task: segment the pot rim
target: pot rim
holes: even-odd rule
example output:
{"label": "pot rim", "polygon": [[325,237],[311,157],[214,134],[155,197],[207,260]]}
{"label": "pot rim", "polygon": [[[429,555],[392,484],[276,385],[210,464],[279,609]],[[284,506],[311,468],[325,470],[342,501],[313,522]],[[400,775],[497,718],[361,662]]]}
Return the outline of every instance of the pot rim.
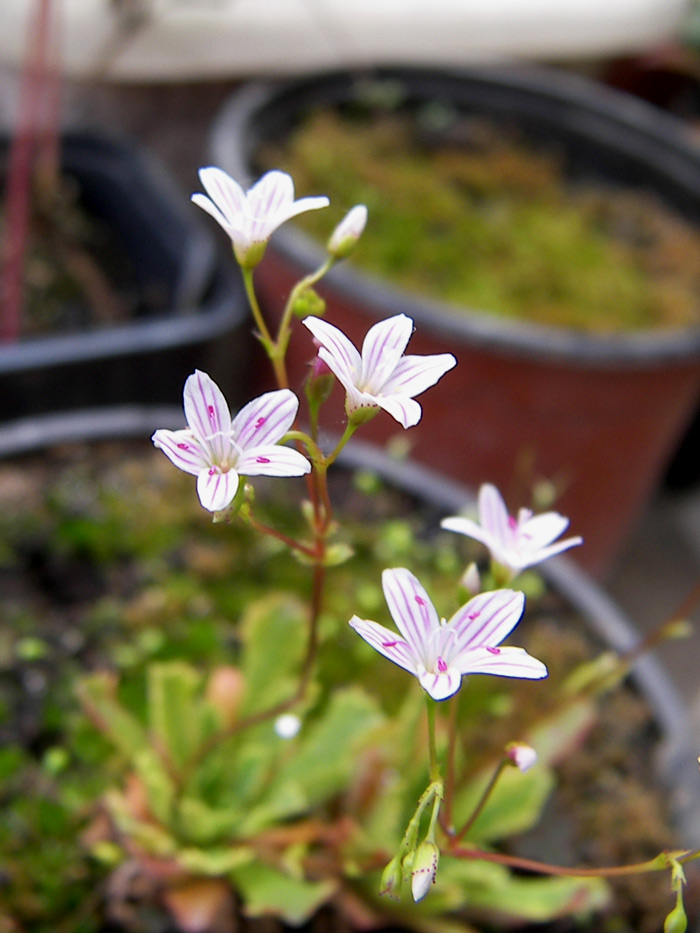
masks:
{"label": "pot rim", "polygon": [[[700,151],[682,122],[645,102],[581,76],[544,67],[500,66],[463,69],[376,69],[361,73],[342,71],[323,73],[290,82],[254,82],[235,92],[221,110],[210,135],[209,149],[213,162],[245,184],[251,179],[251,158],[259,137],[253,129],[259,117],[277,103],[289,110],[315,92],[320,102],[338,99],[332,92],[337,87],[349,86],[359,77],[404,81],[413,89],[422,82],[452,82],[473,92],[486,93],[498,101],[510,94],[515,95],[524,113],[552,111],[547,119],[560,121],[573,136],[585,134],[618,157],[633,159],[661,180],[685,192],[694,205],[693,216],[700,226]],[[660,364],[695,365],[700,361],[700,328],[642,330],[604,335],[501,318],[480,310],[466,310],[456,305],[412,295],[373,276],[346,265],[333,268],[324,280],[329,290],[342,291],[361,306],[369,302],[385,316],[405,313],[451,342],[462,341],[487,349],[573,365],[609,365],[652,368]],[[274,233],[273,248],[302,271],[318,267],[327,255],[310,237],[286,227]]]}

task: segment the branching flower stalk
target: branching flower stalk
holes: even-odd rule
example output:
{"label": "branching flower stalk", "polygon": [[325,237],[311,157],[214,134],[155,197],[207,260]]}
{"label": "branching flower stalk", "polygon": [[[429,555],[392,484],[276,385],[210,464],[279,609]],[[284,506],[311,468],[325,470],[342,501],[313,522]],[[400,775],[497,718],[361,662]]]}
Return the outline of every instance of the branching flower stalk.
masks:
{"label": "branching flower stalk", "polygon": [[[307,385],[309,431],[297,424],[298,400],[288,386],[286,359],[294,318],[318,301],[313,287],[336,262],[350,253],[366,222],[366,210],[360,205],[350,211],[328,242],[328,259],[292,289],[276,334],[270,331],[256,297],[253,275],[273,231],[291,216],[327,205],[326,198],[294,198],[294,184],[283,172],[269,172],[247,192],[217,168],[208,168],[199,173],[207,193],[192,198],[227,230],[242,272],[258,334],[271,362],[279,388],[250,402],[233,418],[219,389],[206,374],[196,372],[188,379],[185,391],[186,430],[156,432],[152,440],[181,469],[196,476],[200,503],[219,520],[240,519],[256,531],[284,543],[310,570],[312,582],[305,650],[294,692],[286,698],[229,723],[203,743],[188,771],[224,739],[289,712],[305,699],[317,668],[319,632],[328,568],[346,557],[347,546],[332,542],[335,526],[327,479],[328,471],[356,431],[382,411],[407,429],[418,423],[423,411],[415,398],[439,380],[457,363],[451,354],[415,356],[405,354],[414,322],[402,313],[372,326],[359,351],[342,331],[314,314],[301,320],[319,346]],[[502,644],[522,619],[525,594],[509,587],[521,571],[581,543],[579,536],[561,539],[569,520],[554,511],[535,516],[527,509],[510,516],[498,489],[486,483],[479,493],[479,521],[461,515],[445,519],[442,527],[476,539],[490,550],[491,576],[499,588],[482,590],[485,577],[472,568],[467,587],[470,597],[449,619],[441,617],[421,582],[404,566],[384,569],[381,587],[395,628],[353,615],[348,621],[353,630],[378,653],[416,678],[426,696],[428,786],[419,799],[393,857],[382,872],[381,892],[397,898],[409,878],[414,901],[423,900],[436,880],[440,856],[490,862],[533,873],[586,878],[605,878],[671,869],[677,904],[667,919],[674,931],[683,929],[682,866],[700,856],[700,850],[677,850],[634,865],[573,869],[508,855],[466,842],[509,766],[525,772],[536,762],[536,751],[520,741],[508,744],[460,827],[452,825],[457,786],[458,694],[468,676],[483,674],[536,681],[548,676],[547,666],[522,648]],[[255,516],[251,476],[305,476],[310,500],[302,506],[310,535],[298,538],[269,526]],[[620,681],[638,654],[636,650],[620,658],[611,657],[587,666],[570,678],[558,708],[598,695]],[[334,378],[345,391],[346,429],[329,454],[319,442],[319,416]],[[438,755],[437,703],[448,702],[444,775]],[[675,627],[667,622],[644,648]],[[376,866],[376,855],[356,862]],[[322,866],[324,853],[314,855]]]}

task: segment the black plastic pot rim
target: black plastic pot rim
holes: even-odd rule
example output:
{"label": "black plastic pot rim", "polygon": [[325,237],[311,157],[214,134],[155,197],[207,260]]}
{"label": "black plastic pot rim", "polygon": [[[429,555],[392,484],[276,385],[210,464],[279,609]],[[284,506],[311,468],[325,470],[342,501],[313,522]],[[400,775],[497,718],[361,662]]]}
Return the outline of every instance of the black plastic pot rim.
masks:
{"label": "black plastic pot rim", "polygon": [[[385,316],[405,313],[451,342],[460,341],[499,352],[579,366],[610,365],[634,368],[653,368],[659,365],[690,365],[700,361],[700,328],[646,330],[604,335],[504,319],[478,309],[474,310],[409,294],[380,279],[346,265],[333,268],[324,281],[360,305],[370,303]],[[380,69],[364,76],[410,81],[432,80],[472,82],[506,93],[543,98],[567,109],[576,108],[578,133],[593,128],[621,153],[637,154],[638,145],[649,144],[657,171],[694,190],[700,201],[700,152],[680,121],[635,98],[576,75],[545,68],[515,66],[511,68],[477,68],[468,70]],[[255,82],[236,92],[222,110],[211,132],[210,149],[213,161],[243,183],[251,181],[250,151],[256,140],[247,130],[254,116],[281,95],[292,99],[315,85],[324,87],[363,76],[333,71],[292,82]],[[286,226],[275,234],[275,247],[302,272],[319,267],[327,255],[311,238]]]}
{"label": "black plastic pot rim", "polygon": [[127,324],[74,334],[31,338],[0,346],[0,373],[24,371],[79,362],[92,359],[102,359],[143,354],[156,350],[203,342],[215,338],[230,329],[232,324],[242,318],[242,312],[237,302],[230,300],[237,287],[232,274],[218,270],[212,294],[199,305],[173,314],[135,320]]}

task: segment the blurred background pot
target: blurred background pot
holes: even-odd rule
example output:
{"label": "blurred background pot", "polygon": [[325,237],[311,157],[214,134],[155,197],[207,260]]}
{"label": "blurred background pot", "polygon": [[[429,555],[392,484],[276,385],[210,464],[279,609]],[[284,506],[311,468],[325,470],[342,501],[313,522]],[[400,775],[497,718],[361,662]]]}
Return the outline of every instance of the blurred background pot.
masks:
{"label": "blurred background pot", "polygon": [[[513,321],[417,297],[346,265],[333,270],[320,290],[328,301],[328,317],[358,343],[374,320],[402,312],[414,317],[417,327],[410,351],[419,353],[454,352],[460,364],[422,399],[425,417],[407,436],[413,458],[474,486],[489,479],[522,502],[524,488],[545,480],[555,483],[557,508],[571,516],[573,529],[587,540],[577,559],[597,575],[608,569],[644,504],[652,494],[696,406],[700,387],[700,329],[664,330],[600,335]],[[554,70],[477,69],[459,72],[402,70],[380,71],[373,76],[378,89],[388,85],[406,108],[438,102],[462,113],[517,127],[527,139],[544,141],[565,155],[565,176],[610,186],[648,191],[693,224],[700,215],[700,154],[681,124],[653,108],[594,82]],[[211,138],[212,160],[244,184],[260,174],[259,152],[267,143],[280,143],[313,107],[347,105],[359,91],[353,74],[336,73],[285,84],[251,84],[235,94],[218,117]],[[275,235],[256,279],[265,312],[275,317],[295,280],[322,260],[322,252],[309,238],[288,226]],[[292,379],[299,378],[315,351],[306,334],[297,334],[291,344]],[[390,419],[378,418],[367,427],[366,436],[384,442],[396,431]]]}
{"label": "blurred background pot", "polygon": [[247,310],[241,287],[228,264],[220,259],[211,233],[159,165],[127,141],[93,133],[71,132],[62,136],[62,172],[76,182],[80,208],[110,228],[129,265],[129,288],[137,294],[130,303],[134,317],[104,326],[94,321],[79,329],[56,333],[46,332],[0,345],[0,422],[17,440],[18,448],[34,446],[37,435],[47,430],[54,441],[61,440],[64,425],[76,424],[76,414],[95,422],[107,408],[120,411],[123,426],[149,423],[148,408],[170,406],[181,413],[182,382],[196,366],[211,372],[233,403],[241,399],[246,363]]}

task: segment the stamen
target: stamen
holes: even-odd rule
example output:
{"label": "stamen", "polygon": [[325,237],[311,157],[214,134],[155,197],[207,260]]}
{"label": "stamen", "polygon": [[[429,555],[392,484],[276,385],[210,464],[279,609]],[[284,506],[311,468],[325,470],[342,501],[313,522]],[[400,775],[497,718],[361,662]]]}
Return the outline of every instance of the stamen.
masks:
{"label": "stamen", "polygon": [[382,643],[382,647],[386,648],[390,648],[394,647],[399,643],[396,641],[392,641],[390,642],[384,642]]}
{"label": "stamen", "polygon": [[181,442],[177,444],[177,448],[184,450],[189,450],[190,449],[188,444],[183,442]]}
{"label": "stamen", "polygon": [[501,653],[501,649],[500,649],[496,647],[491,647],[487,646],[486,650],[490,653],[495,655],[499,655]]}
{"label": "stamen", "polygon": [[437,668],[439,673],[445,673],[447,670],[447,665],[442,657],[437,657]]}
{"label": "stamen", "polygon": [[254,425],[255,429],[259,429],[261,427],[265,424],[267,419],[264,417],[259,417]]}
{"label": "stamen", "polygon": [[267,464],[271,462],[270,459],[265,457],[260,456],[256,458],[256,462],[259,463],[263,464]]}

